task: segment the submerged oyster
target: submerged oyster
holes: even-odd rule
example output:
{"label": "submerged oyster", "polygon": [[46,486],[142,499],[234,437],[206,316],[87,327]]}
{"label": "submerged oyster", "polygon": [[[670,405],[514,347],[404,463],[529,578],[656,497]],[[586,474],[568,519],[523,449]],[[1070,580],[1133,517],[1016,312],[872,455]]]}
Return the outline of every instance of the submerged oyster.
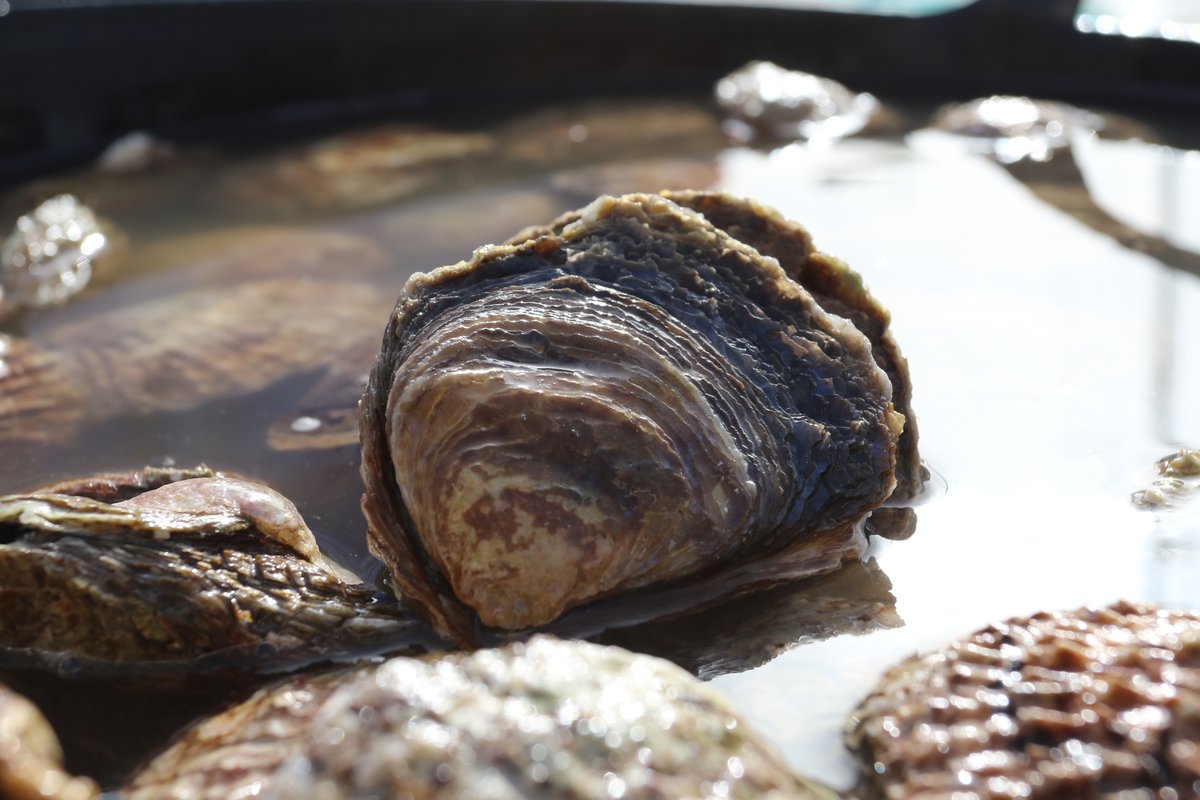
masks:
{"label": "submerged oyster", "polygon": [[1039,614],[990,626],[940,651],[907,660],[890,670],[852,716],[847,742],[860,758],[864,777],[873,791],[894,800],[961,796],[984,798],[1139,797],[1194,797],[1200,781],[1200,614],[1121,602],[1106,608]]}
{"label": "submerged oyster", "polygon": [[7,666],[93,666],[190,662],[216,655],[215,666],[236,667],[239,661],[259,669],[275,669],[323,659],[342,651],[396,648],[411,643],[412,621],[399,606],[323,557],[294,505],[271,489],[202,469],[185,471],[148,470],[128,476],[106,476],[49,487],[49,491],[0,498],[0,664]]}
{"label": "submerged oyster", "polygon": [[669,663],[614,648],[540,637],[508,648],[418,660],[399,657],[375,666],[302,677],[259,692],[250,700],[196,726],[150,764],[125,790],[129,800],[171,797],[211,800],[254,795],[275,798],[565,798],[596,797],[655,798],[831,798],[836,796],[795,776],[780,756],[743,723],[717,694]]}
{"label": "submerged oyster", "polygon": [[793,558],[799,574],[827,571],[862,551],[856,523],[889,498],[896,484],[898,443],[907,420],[893,405],[893,388],[868,339],[849,319],[829,313],[772,259],[688,209],[656,194],[602,198],[554,226],[527,231],[528,240],[479,249],[471,261],[412,277],[396,308],[362,403],[364,501],[372,550],[384,561],[405,597],[423,606],[440,633],[468,641],[485,628],[511,630],[546,624],[574,607],[620,592],[714,579],[727,591],[756,579],[748,563]]}
{"label": "submerged oyster", "polygon": [[357,208],[401,199],[446,179],[449,170],[470,158],[490,152],[495,146],[491,136],[479,133],[458,133],[398,125],[389,125],[337,136],[310,144],[266,162],[232,172],[224,181],[221,194],[223,200],[232,199],[255,207],[284,211],[310,210],[329,211]]}
{"label": "submerged oyster", "polygon": [[351,236],[295,233],[261,242],[237,242],[195,262],[192,268],[172,271],[85,298],[55,316],[32,324],[28,340],[0,335],[0,442],[58,443],[68,441],[82,425],[123,415],[178,411],[257,392],[288,377],[318,370],[375,326],[367,323],[388,307],[376,289],[366,283],[346,279],[342,272],[359,275],[377,268],[384,255],[373,245]]}
{"label": "submerged oyster", "polygon": [[61,748],[50,725],[31,702],[0,684],[0,796],[9,800],[89,800],[99,793],[93,782],[85,778],[73,777],[64,771]]}

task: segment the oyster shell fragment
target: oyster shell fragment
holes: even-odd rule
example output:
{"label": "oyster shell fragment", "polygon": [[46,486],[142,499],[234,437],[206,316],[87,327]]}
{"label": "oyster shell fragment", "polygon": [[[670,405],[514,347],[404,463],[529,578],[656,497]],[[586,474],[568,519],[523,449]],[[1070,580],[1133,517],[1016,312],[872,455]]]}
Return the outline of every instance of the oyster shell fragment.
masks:
{"label": "oyster shell fragment", "polygon": [[71,776],[64,771],[62,752],[57,739],[48,722],[30,701],[0,684],[0,796],[9,800],[89,800],[98,794],[98,788],[90,779]]}
{"label": "oyster shell fragment", "polygon": [[377,666],[304,676],[261,691],[249,700],[192,728],[137,776],[125,790],[128,800],[174,797],[207,800],[253,795],[272,798],[355,798],[388,797],[517,799],[521,798],[831,798],[835,795],[795,776],[780,756],[742,722],[716,693],[667,662],[614,648],[539,637],[504,649],[422,659],[395,658]]}
{"label": "oyster shell fragment", "polygon": [[1200,614],[1121,602],[1105,608],[1039,614],[990,626],[941,650],[910,659],[889,670],[851,718],[847,738],[870,788],[894,800],[970,796],[979,798],[1144,797],[1194,797],[1200,782]]}
{"label": "oyster shell fragment", "polygon": [[[46,492],[0,498],[0,663],[9,666],[55,667],[69,661],[72,667],[190,662],[212,656],[214,666],[280,669],[346,652],[407,646],[414,622],[400,607],[325,558],[292,503],[266,487],[201,469],[164,477],[159,470],[137,473],[125,482],[109,476],[52,488],[73,489],[81,494]],[[153,488],[109,503],[86,494],[115,499],[139,483]]]}
{"label": "oyster shell fragment", "polygon": [[371,544],[406,597],[423,606],[443,635],[470,640],[479,624],[504,631],[545,624],[568,610],[607,595],[692,580],[812,542],[827,556],[811,572],[827,570],[862,550],[853,525],[889,498],[896,484],[897,446],[906,418],[894,408],[891,382],[875,361],[870,340],[848,319],[828,313],[772,259],[665,196],[605,197],[545,228],[531,228],[509,245],[481,248],[470,261],[413,277],[397,305],[362,403],[364,502]]}

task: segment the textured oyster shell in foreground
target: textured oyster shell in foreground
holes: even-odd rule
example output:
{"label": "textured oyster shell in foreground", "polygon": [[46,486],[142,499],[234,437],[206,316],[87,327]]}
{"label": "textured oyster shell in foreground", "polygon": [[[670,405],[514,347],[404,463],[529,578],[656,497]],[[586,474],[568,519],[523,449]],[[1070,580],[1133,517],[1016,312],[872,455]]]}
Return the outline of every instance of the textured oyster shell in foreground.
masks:
{"label": "textured oyster shell in foreground", "polygon": [[402,797],[507,800],[521,798],[832,798],[831,794],[796,777],[781,758],[729,709],[719,696],[670,663],[610,647],[539,637],[504,649],[420,659],[397,658],[376,666],[304,676],[261,691],[244,703],[192,728],[134,779],[126,791],[128,800],[171,798],[219,800],[250,795],[274,798],[339,798]]}
{"label": "textured oyster shell in foreground", "polygon": [[89,800],[97,795],[98,789],[89,779],[70,776],[63,769],[63,756],[58,742],[50,725],[31,702],[0,684],[0,796],[6,800]]}
{"label": "textured oyster shell in foreground", "polygon": [[1200,614],[1120,602],[1106,608],[1039,614],[990,626],[939,651],[905,661],[890,670],[852,716],[847,742],[861,760],[862,771],[870,787],[889,800],[962,797],[991,798],[1194,798],[1200,790]]}
{"label": "textured oyster shell in foreground", "polygon": [[558,229],[534,229],[529,240],[480,249],[472,260],[412,278],[397,305],[362,403],[364,503],[372,549],[386,563],[404,596],[423,606],[441,632],[458,640],[474,637],[477,623],[507,630],[545,624],[575,606],[630,590],[679,584],[804,546],[811,536],[824,555],[809,573],[836,568],[841,558],[861,552],[853,525],[889,497],[895,484],[897,442],[906,421],[893,407],[891,382],[875,362],[870,341],[845,318],[828,313],[775,262],[715,227],[698,214],[655,194],[600,198]]}
{"label": "textured oyster shell in foreground", "polygon": [[[123,669],[215,657],[213,667],[279,669],[349,653],[411,646],[412,620],[396,604],[324,558],[292,503],[266,487],[200,470],[180,473],[176,482],[147,471],[122,480],[110,476],[54,487],[79,493],[47,492],[0,498],[0,662],[8,666],[55,666],[69,659],[73,670],[121,662]],[[140,482],[151,487],[142,494],[127,488]]]}

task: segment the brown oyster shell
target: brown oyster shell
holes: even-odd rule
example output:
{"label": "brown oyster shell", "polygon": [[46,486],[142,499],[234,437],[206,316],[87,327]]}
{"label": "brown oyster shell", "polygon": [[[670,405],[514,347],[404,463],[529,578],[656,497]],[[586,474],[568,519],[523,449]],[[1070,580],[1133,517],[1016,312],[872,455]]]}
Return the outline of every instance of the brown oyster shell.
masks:
{"label": "brown oyster shell", "polygon": [[787,219],[774,210],[753,201],[718,192],[668,191],[663,194],[673,201],[698,211],[711,223],[738,240],[747,243],[763,254],[775,258],[787,275],[809,291],[825,310],[848,319],[870,340],[875,361],[891,381],[893,406],[904,418],[904,428],[897,446],[896,473],[897,485],[889,502],[900,503],[917,497],[927,476],[919,457],[917,421],[911,405],[912,387],[908,364],[890,330],[890,313],[870,292],[859,273],[837,258],[817,250],[808,231],[796,222]]}
{"label": "brown oyster shell", "polygon": [[150,263],[182,257],[196,260],[189,266],[84,297],[59,313],[30,323],[29,339],[0,336],[0,442],[43,444],[69,442],[82,425],[119,416],[187,410],[211,402],[249,395],[290,377],[319,369],[373,330],[371,321],[387,310],[387,296],[365,282],[345,279],[376,272],[385,259],[378,247],[354,237],[333,234],[280,232],[260,238],[230,232],[214,242],[185,239],[175,248],[147,248],[130,268],[150,269]]}
{"label": "brown oyster shell", "polygon": [[64,771],[62,752],[58,741],[48,722],[30,701],[0,683],[0,796],[9,800],[89,800],[98,794],[98,788],[91,780],[70,775]]}
{"label": "brown oyster shell", "polygon": [[855,712],[847,728],[847,743],[858,757],[868,790],[891,800],[971,796],[985,800],[1019,797],[1040,798],[1194,797],[1200,780],[1200,613],[1122,602],[1103,608],[1089,608],[1008,620],[981,630],[938,651],[906,660],[888,671]]}
{"label": "brown oyster shell", "polygon": [[406,649],[415,642],[413,620],[402,608],[324,557],[293,504],[267,487],[200,468],[195,470],[152,470],[73,481],[48,488],[58,490],[0,497],[0,666],[54,668],[70,660],[73,672],[87,674],[147,671],[230,669],[278,670],[323,660],[340,653]]}
{"label": "brown oyster shell", "polygon": [[[422,606],[441,633],[462,642],[496,629],[517,629],[548,623],[570,609],[611,595],[705,578],[786,552],[814,574],[862,552],[852,525],[888,498],[894,486],[897,441],[905,420],[892,406],[890,381],[875,363],[869,340],[845,319],[829,314],[773,260],[660,195],[602,198],[548,228],[530,229],[504,246],[482,248],[471,261],[413,277],[399,301],[362,403],[364,502],[372,550],[384,561],[404,596]],[[826,554],[816,560],[802,553],[808,542]]]}
{"label": "brown oyster shell", "polygon": [[222,201],[281,212],[349,210],[399,200],[444,180],[447,170],[470,158],[488,154],[496,145],[488,134],[450,132],[403,125],[389,125],[336,136],[297,148],[265,163],[233,170],[223,181],[218,194]]}
{"label": "brown oyster shell", "polygon": [[610,647],[540,637],[507,648],[421,659],[396,658],[379,665],[304,676],[261,691],[249,700],[192,728],[131,782],[124,794],[130,800],[170,797],[221,800],[253,791],[274,798],[351,797],[489,798],[493,799],[605,797],[648,798],[722,797],[791,800],[835,797],[832,793],[794,775],[782,758],[739,718],[717,694],[668,662]]}

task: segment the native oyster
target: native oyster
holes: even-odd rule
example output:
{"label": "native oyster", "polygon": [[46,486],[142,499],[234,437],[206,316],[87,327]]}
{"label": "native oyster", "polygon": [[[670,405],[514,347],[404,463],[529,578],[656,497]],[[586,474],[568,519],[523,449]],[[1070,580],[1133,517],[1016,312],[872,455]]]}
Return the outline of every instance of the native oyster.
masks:
{"label": "native oyster", "polygon": [[835,795],[794,775],[781,757],[741,720],[715,692],[667,662],[615,648],[541,637],[503,649],[419,659],[397,658],[378,665],[303,676],[260,691],[249,700],[195,726],[146,767],[125,790],[128,800],[173,797],[210,800],[250,796],[275,798],[569,798],[592,797],[659,798],[831,798]]}
{"label": "native oyster", "polygon": [[[290,377],[317,370],[362,338],[389,303],[376,288],[357,278],[377,273],[386,259],[379,247],[356,237],[323,232],[267,231],[216,237],[216,244],[173,242],[172,252],[177,259],[182,251],[188,267],[162,272],[82,298],[67,309],[29,324],[27,339],[0,334],[0,444],[55,444],[69,441],[86,426],[116,417],[180,411],[255,393]],[[173,255],[152,247],[130,257],[128,268],[134,271],[157,269]]]}
{"label": "native oyster", "polygon": [[905,661],[890,670],[852,716],[847,732],[848,744],[861,760],[862,772],[872,792],[897,800],[968,796],[980,798],[1142,797],[1149,798],[1194,797],[1200,784],[1200,614],[1121,602],[1106,608],[1039,614],[990,626],[941,650]]}
{"label": "native oyster", "polygon": [[[726,592],[755,581],[754,562],[790,561],[793,576],[829,571],[862,552],[862,520],[891,497],[900,477],[906,494],[915,478],[915,435],[905,440],[908,377],[897,351],[874,352],[872,338],[885,342],[886,314],[872,321],[875,333],[859,331],[854,319],[872,303],[857,275],[833,260],[813,255],[806,235],[767,237],[763,245],[804,243],[803,262],[841,288],[820,293],[838,300],[834,314],[769,256],[736,232],[764,216],[763,232],[785,230],[766,210],[734,199],[633,195],[603,198],[547,227],[530,229],[509,244],[480,248],[470,261],[412,277],[397,304],[362,402],[364,501],[372,550],[384,561],[405,598],[423,607],[440,633],[459,641],[548,623],[575,607],[628,591],[717,581]],[[717,223],[679,203],[711,206]],[[899,408],[888,369],[902,379]]]}
{"label": "native oyster", "polygon": [[9,800],[89,800],[99,793],[93,782],[85,778],[74,777],[64,771],[62,753],[57,739],[48,722],[30,701],[0,683],[0,796]]}
{"label": "native oyster", "polygon": [[91,667],[91,673],[118,662],[127,675],[138,663],[148,669],[176,663],[198,672],[206,666],[284,669],[325,659],[332,654],[397,649],[412,643],[413,620],[400,606],[325,558],[292,503],[264,486],[199,468],[194,470],[146,470],[128,475],[101,476],[49,487],[36,493],[0,497],[0,665],[7,667]]}

